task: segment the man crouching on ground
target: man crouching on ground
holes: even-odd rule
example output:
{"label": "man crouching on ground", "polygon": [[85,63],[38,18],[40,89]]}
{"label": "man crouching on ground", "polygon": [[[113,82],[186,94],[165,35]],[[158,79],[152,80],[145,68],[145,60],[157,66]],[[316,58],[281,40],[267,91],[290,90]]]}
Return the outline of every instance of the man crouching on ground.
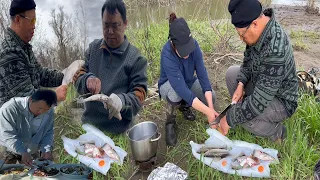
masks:
{"label": "man crouching on ground", "polygon": [[17,161],[26,165],[31,166],[32,162],[32,157],[36,158],[39,157],[39,149],[42,158],[51,160],[53,159],[52,154],[53,139],[54,111],[53,106],[57,105],[57,97],[55,92],[50,90],[38,90],[29,97],[16,97],[11,99],[3,105],[0,109],[0,159],[4,160],[6,164],[16,164]]}
{"label": "man crouching on ground", "polygon": [[259,136],[268,137],[273,141],[280,142],[286,137],[286,127],[281,123],[286,119],[290,117],[295,111],[297,107],[298,91],[298,84],[296,76],[296,70],[292,47],[289,38],[278,22],[275,20],[275,16],[272,9],[267,9],[262,12],[262,6],[258,0],[231,0],[229,6],[229,11],[232,17],[232,22],[235,26],[241,40],[247,44],[242,65],[229,67],[226,74],[226,84],[233,102],[238,103],[228,111],[226,116],[221,120],[220,124],[223,134],[227,134],[230,127],[234,127],[239,124],[255,135]]}

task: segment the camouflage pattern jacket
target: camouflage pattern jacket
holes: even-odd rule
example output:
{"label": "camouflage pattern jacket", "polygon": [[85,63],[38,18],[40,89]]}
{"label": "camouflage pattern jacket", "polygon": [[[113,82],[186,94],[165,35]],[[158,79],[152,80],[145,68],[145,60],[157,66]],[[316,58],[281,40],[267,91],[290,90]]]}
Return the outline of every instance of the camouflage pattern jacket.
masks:
{"label": "camouflage pattern jacket", "polygon": [[236,105],[227,112],[227,121],[229,126],[233,127],[237,124],[240,124],[251,120],[263,113],[273,99],[276,98],[284,105],[289,116],[291,116],[295,111],[297,107],[298,91],[298,81],[296,75],[296,68],[294,59],[292,46],[287,35],[280,25],[275,19],[274,14],[272,9],[266,9],[263,13],[271,18],[256,44],[252,46],[247,46],[247,47],[244,53],[244,60],[241,66],[239,75],[237,80],[245,85],[250,81],[253,83],[254,89],[252,94],[244,98],[244,100]]}
{"label": "camouflage pattern jacket", "polygon": [[41,87],[56,87],[61,85],[63,77],[63,73],[57,71],[42,67],[36,60],[34,54],[32,50],[32,46],[28,43],[23,42],[22,40],[12,29],[8,28],[5,37],[2,41],[0,45],[0,107],[7,101],[13,97],[23,97],[32,95],[33,92]]}

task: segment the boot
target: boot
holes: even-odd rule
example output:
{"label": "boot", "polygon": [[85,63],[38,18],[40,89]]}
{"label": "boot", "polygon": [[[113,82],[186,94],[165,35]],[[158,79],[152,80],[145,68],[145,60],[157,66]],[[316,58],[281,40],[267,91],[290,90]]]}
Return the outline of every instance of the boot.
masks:
{"label": "boot", "polygon": [[191,111],[190,106],[188,106],[188,104],[184,101],[182,101],[180,106],[179,109],[182,113],[185,119],[190,121],[194,121],[196,117],[194,113]]}
{"label": "boot", "polygon": [[169,103],[167,103],[166,114],[167,117],[166,122],[166,141],[167,146],[175,146],[177,142],[177,137],[176,128],[177,130],[176,124],[176,120],[175,122],[176,116],[176,111],[177,107],[176,105],[172,105]]}

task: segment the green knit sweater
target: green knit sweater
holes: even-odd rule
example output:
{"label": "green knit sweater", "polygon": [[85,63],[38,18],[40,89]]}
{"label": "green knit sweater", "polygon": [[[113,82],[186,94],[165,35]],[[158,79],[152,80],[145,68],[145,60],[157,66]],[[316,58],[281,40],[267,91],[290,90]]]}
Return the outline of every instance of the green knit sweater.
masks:
{"label": "green knit sweater", "polygon": [[245,98],[242,103],[239,103],[227,112],[227,121],[230,127],[235,127],[234,126],[251,120],[263,113],[273,99],[276,98],[284,105],[289,116],[291,116],[295,111],[297,107],[298,91],[298,84],[296,76],[296,70],[292,46],[287,35],[280,25],[275,19],[274,14],[272,9],[268,9],[264,11],[265,15],[270,17],[270,20],[267,25],[257,43],[252,46],[247,46],[244,55],[244,60],[241,66],[239,75],[237,80],[245,85],[250,81],[252,81],[254,88],[253,93]]}
{"label": "green knit sweater", "polygon": [[147,66],[147,62],[146,58],[142,56],[137,48],[129,43],[126,37],[125,40],[118,49],[111,49],[107,47],[106,42],[102,39],[97,39],[92,42],[86,52],[86,62],[84,68],[87,73],[86,73],[79,77],[75,84],[77,91],[81,94],[88,93],[86,82],[87,78],[94,76],[101,80],[101,93],[109,96],[109,95],[113,93],[119,96],[123,104],[123,109],[121,110],[122,120],[120,121],[116,118],[108,119],[109,113],[101,102],[95,101],[85,103],[85,110],[82,119],[82,123],[90,123],[102,130],[114,133],[121,133],[126,131],[134,118],[141,108],[147,92],[147,74],[146,70]]}

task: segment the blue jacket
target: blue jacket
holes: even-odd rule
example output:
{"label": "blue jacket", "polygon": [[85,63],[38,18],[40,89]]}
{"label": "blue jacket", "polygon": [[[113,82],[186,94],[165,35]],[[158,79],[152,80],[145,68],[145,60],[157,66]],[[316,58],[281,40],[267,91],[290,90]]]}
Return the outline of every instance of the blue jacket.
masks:
{"label": "blue jacket", "polygon": [[[195,96],[190,89],[197,78],[198,78],[204,93],[207,91],[212,91],[212,90],[206,69],[204,65],[202,53],[200,48],[196,40],[195,41],[196,49],[191,53],[187,59],[184,59],[177,56],[172,47],[170,40],[165,44],[162,50],[161,57],[161,63],[160,78],[158,82],[159,89],[168,79],[171,85],[177,94],[191,106]],[[194,75],[196,71],[196,76]]]}
{"label": "blue jacket", "polygon": [[[18,154],[21,154],[25,152],[32,154],[36,152],[40,149],[42,153],[52,151],[53,141],[53,137],[54,133],[53,129],[54,119],[54,112],[53,107],[46,113],[40,115],[36,117],[30,112],[29,107],[28,101],[29,97],[17,97],[11,99],[3,105],[0,109],[0,146],[3,146],[7,148],[7,151],[11,151]],[[36,134],[32,136],[32,121],[41,118],[42,122]]]}

